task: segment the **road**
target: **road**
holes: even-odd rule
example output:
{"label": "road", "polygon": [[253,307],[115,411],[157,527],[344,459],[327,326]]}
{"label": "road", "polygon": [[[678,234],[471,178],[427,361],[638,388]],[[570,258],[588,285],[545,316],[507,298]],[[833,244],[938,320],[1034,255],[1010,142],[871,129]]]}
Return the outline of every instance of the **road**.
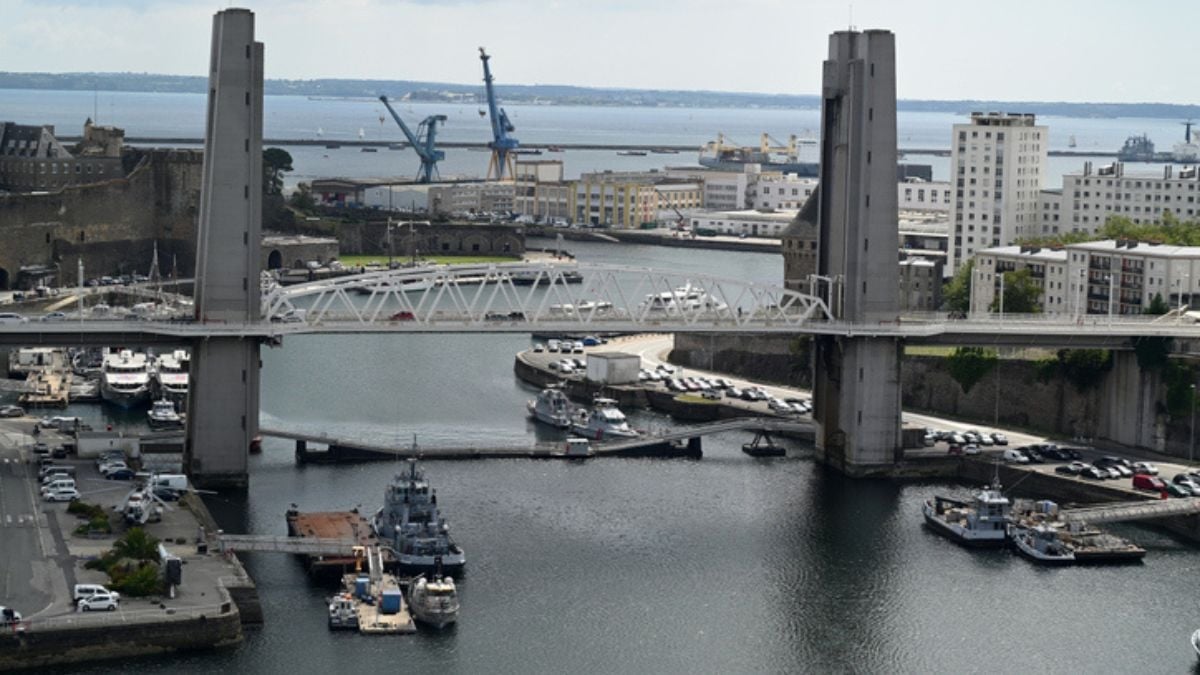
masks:
{"label": "road", "polygon": [[30,427],[28,419],[19,424],[11,420],[2,420],[0,424],[0,604],[14,608],[28,618],[49,607],[52,598],[42,538],[45,519],[33,494],[35,466],[30,464],[28,446],[34,440],[26,433]]}

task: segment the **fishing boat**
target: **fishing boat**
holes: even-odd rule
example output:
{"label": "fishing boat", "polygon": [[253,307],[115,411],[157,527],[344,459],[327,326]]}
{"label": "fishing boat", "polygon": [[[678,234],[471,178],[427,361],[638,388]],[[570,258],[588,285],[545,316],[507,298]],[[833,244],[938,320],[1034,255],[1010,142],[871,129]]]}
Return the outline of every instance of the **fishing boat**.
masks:
{"label": "fishing boat", "polygon": [[460,605],[455,584],[452,578],[437,575],[428,580],[421,574],[410,583],[408,600],[410,612],[416,621],[440,629],[457,621]]}
{"label": "fishing boat", "polygon": [[330,630],[355,630],[359,629],[359,624],[356,604],[351,594],[347,592],[343,592],[336,595],[330,599],[328,606],[328,626]]}
{"label": "fishing boat", "polygon": [[999,547],[1006,543],[1007,527],[1010,522],[1010,500],[1002,494],[998,483],[976,492],[971,502],[937,496],[924,502],[923,513],[927,525],[936,532],[964,546],[977,547]]}

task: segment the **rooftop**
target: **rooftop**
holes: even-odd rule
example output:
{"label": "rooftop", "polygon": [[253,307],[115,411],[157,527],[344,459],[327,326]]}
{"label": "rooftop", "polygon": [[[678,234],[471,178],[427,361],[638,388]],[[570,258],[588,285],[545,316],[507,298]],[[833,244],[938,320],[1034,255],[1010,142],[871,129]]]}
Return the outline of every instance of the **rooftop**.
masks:
{"label": "rooftop", "polygon": [[979,252],[980,255],[989,255],[999,257],[1012,257],[1049,262],[1066,262],[1068,252],[1064,249],[1055,249],[1039,247],[1018,246],[1014,245],[989,248]]}

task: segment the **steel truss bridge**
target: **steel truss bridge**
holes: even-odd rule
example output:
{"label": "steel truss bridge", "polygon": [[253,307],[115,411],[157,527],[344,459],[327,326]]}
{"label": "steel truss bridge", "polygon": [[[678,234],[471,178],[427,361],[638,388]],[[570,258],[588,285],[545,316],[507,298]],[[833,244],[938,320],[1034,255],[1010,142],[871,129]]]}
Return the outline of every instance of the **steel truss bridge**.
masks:
{"label": "steel truss bridge", "polygon": [[858,323],[835,320],[827,299],[774,286],[695,273],[591,263],[509,263],[413,267],[364,273],[288,286],[268,285],[262,293],[262,320],[242,323],[207,321],[189,314],[138,320],[86,315],[65,321],[0,325],[0,345],[177,343],[212,337],[242,337],[269,340],[297,334],[527,332],[588,334],[606,332],[710,332],[806,334],[903,339],[929,344],[1129,348],[1135,339],[1150,336],[1200,339],[1200,325],[1177,316],[1016,315],[955,318],[936,313],[906,314]]}

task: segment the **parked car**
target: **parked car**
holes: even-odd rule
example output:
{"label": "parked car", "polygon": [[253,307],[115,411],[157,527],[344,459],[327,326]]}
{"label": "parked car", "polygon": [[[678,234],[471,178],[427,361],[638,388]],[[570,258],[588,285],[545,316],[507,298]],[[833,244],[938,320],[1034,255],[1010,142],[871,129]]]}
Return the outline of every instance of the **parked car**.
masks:
{"label": "parked car", "polygon": [[1184,473],[1174,475],[1172,482],[1190,491],[1192,495],[1200,495],[1200,484],[1188,474]]}
{"label": "parked car", "polygon": [[990,435],[995,445],[1002,446],[1008,446],[1008,439],[1003,433],[995,432]]}
{"label": "parked car", "polygon": [[743,399],[743,390],[739,388],[735,387],[729,387],[726,392],[727,397],[733,399]]}
{"label": "parked car", "polygon": [[1132,476],[1132,487],[1136,489],[1162,494],[1166,491],[1165,482],[1155,476],[1139,473]]}
{"label": "parked car", "polygon": [[78,606],[81,611],[114,611],[118,609],[119,603],[119,598],[117,594],[113,593],[98,593],[78,600]]}
{"label": "parked car", "polygon": [[719,390],[710,388],[708,389],[704,389],[701,393],[702,397],[707,400],[720,400],[722,397],[722,392]]}
{"label": "parked car", "polygon": [[1188,489],[1176,484],[1172,482],[1164,482],[1166,494],[1171,497],[1189,497],[1193,496],[1191,492]]}
{"label": "parked car", "polygon": [[126,467],[124,468],[119,468],[111,471],[105,475],[105,478],[109,480],[132,480],[136,474],[131,468]]}
{"label": "parked car", "polygon": [[1153,463],[1147,462],[1135,462],[1132,468],[1136,476],[1138,474],[1143,474],[1152,476],[1156,476],[1159,474],[1159,470]]}
{"label": "parked car", "polygon": [[130,468],[125,462],[117,460],[119,461],[113,461],[102,465],[99,470],[100,473],[107,478],[109,474],[117,471]]}
{"label": "parked car", "polygon": [[48,490],[42,493],[43,499],[49,502],[67,502],[76,500],[80,498],[80,494],[75,487],[62,487]]}
{"label": "parked car", "polygon": [[0,605],[0,626],[6,627],[20,623],[23,619],[22,615],[14,609]]}
{"label": "parked car", "polygon": [[1078,475],[1083,478],[1088,478],[1098,480],[1105,480],[1108,476],[1107,472],[1090,465],[1082,469]]}
{"label": "parked car", "polygon": [[1017,452],[1026,458],[1029,463],[1044,463],[1045,460],[1041,454],[1035,449],[1026,445],[1025,447],[1017,448]]}
{"label": "parked car", "polygon": [[28,318],[16,313],[6,312],[0,312],[0,325],[15,325],[28,323]]}
{"label": "parked car", "polygon": [[1064,475],[1080,475],[1089,466],[1081,462],[1070,462],[1072,463],[1060,465],[1055,468],[1055,472]]}
{"label": "parked car", "polygon": [[17,405],[5,405],[0,407],[0,417],[8,418],[15,417],[20,417],[25,415],[25,412],[23,408]]}
{"label": "parked car", "polygon": [[1005,462],[1025,464],[1029,463],[1029,457],[1019,451],[1021,449],[1004,449],[1002,457]]}
{"label": "parked car", "polygon": [[963,450],[964,454],[969,455],[977,455],[981,453],[980,447],[976,444],[968,444],[963,446]]}
{"label": "parked car", "polygon": [[109,594],[115,596],[119,599],[119,593],[111,591],[104,586],[99,584],[85,584],[75,584],[73,588],[73,602],[77,603],[82,599],[101,594]]}
{"label": "parked car", "polygon": [[536,353],[540,353],[545,351],[545,346],[541,343],[535,343],[533,346],[532,351]]}

